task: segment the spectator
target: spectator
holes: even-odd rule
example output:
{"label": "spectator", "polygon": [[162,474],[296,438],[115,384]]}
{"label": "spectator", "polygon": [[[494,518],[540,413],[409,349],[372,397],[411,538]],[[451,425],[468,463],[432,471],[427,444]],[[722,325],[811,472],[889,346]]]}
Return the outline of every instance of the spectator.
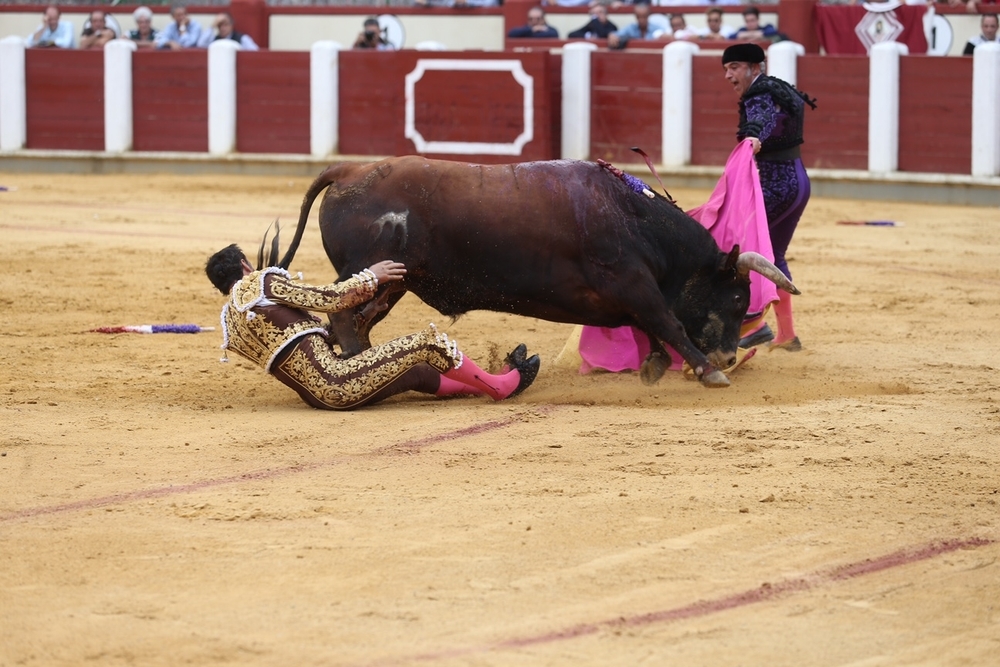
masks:
{"label": "spectator", "polygon": [[997,0],[948,0],[948,5],[952,7],[958,7],[964,5],[968,13],[977,13],[979,10],[979,5],[992,4],[996,4]]}
{"label": "spectator", "polygon": [[363,27],[363,31],[359,33],[353,46],[354,49],[395,50],[394,46],[385,39],[377,19],[373,17],[369,17],[364,22]]}
{"label": "spectator", "polygon": [[692,40],[698,38],[698,33],[687,26],[685,18],[682,14],[676,13],[670,15],[671,34],[674,40]]}
{"label": "spectator", "polygon": [[707,31],[700,33],[699,39],[703,41],[714,41],[729,40],[733,38],[735,34],[735,30],[723,24],[723,12],[716,8],[712,8],[707,11],[706,15]]}
{"label": "spectator", "polygon": [[156,32],[152,27],[152,21],[153,13],[147,6],[139,6],[133,13],[133,18],[136,24],[136,29],[131,31],[127,37],[136,43],[137,48],[151,48],[155,47]]}
{"label": "spectator", "polygon": [[624,48],[629,41],[635,39],[651,40],[660,39],[665,35],[665,31],[649,22],[651,10],[649,3],[634,4],[634,14],[637,22],[628,25],[624,29],[611,33],[608,38],[608,47],[614,49]]}
{"label": "spectator", "polygon": [[491,7],[496,7],[501,5],[500,0],[414,0],[414,6],[427,7],[466,8]]}
{"label": "spectator", "polygon": [[259,47],[250,36],[235,30],[234,22],[231,15],[227,11],[217,15],[212,24],[212,30],[207,30],[203,32],[202,43],[198,45],[207,48],[214,41],[218,40],[229,39],[237,42],[243,50],[252,51],[258,51]]}
{"label": "spectator", "polygon": [[760,12],[756,7],[751,6],[744,9],[742,13],[745,25],[737,30],[734,36],[735,39],[754,41],[764,40],[777,41],[782,38],[774,26],[770,24],[761,27],[759,18]]}
{"label": "spectator", "polygon": [[1000,38],[998,38],[998,14],[983,14],[981,17],[981,35],[971,38],[964,47],[963,55],[973,55],[976,46],[983,43],[1000,43]]}
{"label": "spectator", "polygon": [[84,26],[81,36],[79,46],[80,49],[103,49],[104,45],[109,41],[116,38],[116,34],[114,30],[108,26],[105,12],[100,10],[95,10],[90,13],[90,18]]}
{"label": "spectator", "polygon": [[185,6],[179,4],[171,6],[171,14],[173,21],[162,31],[158,33],[155,42],[156,48],[178,50],[197,47],[202,39],[204,30],[198,23],[189,17]]}
{"label": "spectator", "polygon": [[590,11],[591,21],[581,28],[573,31],[568,34],[568,38],[606,38],[613,32],[617,30],[617,26],[613,22],[609,21],[607,7],[602,4],[596,4]]}
{"label": "spectator", "polygon": [[558,31],[553,27],[547,24],[544,10],[539,6],[530,8],[527,15],[527,24],[520,27],[513,28],[507,33],[507,38],[559,38]]}
{"label": "spectator", "polygon": [[27,46],[43,48],[52,47],[71,49],[75,47],[75,37],[72,22],[61,20],[61,12],[55,5],[47,7],[43,14],[43,22],[34,33],[27,38]]}

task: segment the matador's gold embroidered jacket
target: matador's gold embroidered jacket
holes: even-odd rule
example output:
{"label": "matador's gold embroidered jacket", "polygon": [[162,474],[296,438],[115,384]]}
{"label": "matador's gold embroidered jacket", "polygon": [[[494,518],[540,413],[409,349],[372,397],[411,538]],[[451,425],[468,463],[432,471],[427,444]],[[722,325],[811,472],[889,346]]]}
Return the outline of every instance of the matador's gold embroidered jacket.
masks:
{"label": "matador's gold embroidered jacket", "polygon": [[229,299],[222,309],[220,318],[223,334],[222,349],[230,350],[252,361],[268,371],[279,352],[303,336],[315,333],[327,336],[328,332],[308,311],[331,313],[352,308],[373,299],[377,289],[376,280],[355,276],[342,282],[321,286],[315,286],[295,281],[288,272],[277,267],[270,267],[247,275],[232,287]]}

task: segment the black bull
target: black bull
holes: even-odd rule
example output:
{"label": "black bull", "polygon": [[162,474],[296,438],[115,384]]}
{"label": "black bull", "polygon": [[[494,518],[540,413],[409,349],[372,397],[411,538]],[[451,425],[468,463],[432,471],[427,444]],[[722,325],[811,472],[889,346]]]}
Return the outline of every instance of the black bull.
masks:
{"label": "black bull", "polygon": [[[720,370],[734,363],[741,325],[749,304],[749,270],[758,271],[792,294],[799,292],[771,263],[756,253],[722,252],[707,230],[663,196],[641,194],[597,163],[578,161],[552,161],[490,166],[401,156],[367,164],[341,163],[330,166],[312,183],[304,197],[295,236],[280,266],[288,268],[300,242],[314,199],[329,186],[318,213],[324,247],[339,276],[346,278],[385,258],[405,263],[408,272],[402,288],[379,296],[390,309],[407,289],[442,314],[455,317],[471,310],[492,310],[558,322],[607,327],[634,326],[648,334],[654,354],[644,368],[643,381],[654,382],[664,373],[663,343],[678,351],[706,386],[727,386],[730,382]],[[369,327],[387,314],[387,309],[370,321],[347,312],[331,318],[332,330],[346,357],[369,345]]]}

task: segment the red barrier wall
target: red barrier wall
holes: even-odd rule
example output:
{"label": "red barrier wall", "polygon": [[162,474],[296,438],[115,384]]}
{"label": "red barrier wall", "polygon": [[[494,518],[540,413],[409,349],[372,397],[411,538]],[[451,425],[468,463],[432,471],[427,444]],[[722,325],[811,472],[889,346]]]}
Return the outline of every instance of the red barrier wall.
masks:
{"label": "red barrier wall", "polygon": [[611,162],[633,163],[642,159],[629,149],[635,145],[642,148],[656,164],[662,160],[662,54],[658,52],[619,53],[604,51],[592,52],[591,66],[591,159],[601,158]]}
{"label": "red barrier wall", "polygon": [[206,152],[208,148],[208,103],[207,50],[181,51],[137,51],[133,53],[133,148],[137,151],[183,151]]}
{"label": "red barrier wall", "polygon": [[[340,151],[345,154],[393,155],[417,153],[415,142],[405,137],[406,77],[422,61],[518,61],[533,81],[533,136],[518,155],[424,153],[438,157],[496,163],[557,158],[560,154],[561,56],[543,50],[517,53],[469,52],[458,53],[342,51],[340,58]],[[972,58],[902,57],[899,165],[900,171],[968,174],[971,166],[971,112]],[[414,128],[431,142],[510,143],[525,131],[524,90],[510,71],[460,70],[446,71],[428,68],[414,85]],[[31,49],[26,51],[27,147],[39,149],[103,150],[103,53]],[[639,145],[657,162],[661,161],[662,54],[658,51],[595,51],[592,56],[592,157],[619,163],[640,163],[629,147]],[[133,54],[134,149],[138,151],[208,151],[207,52],[195,50],[178,52],[140,51]],[[309,154],[309,54],[305,52],[241,52],[237,54],[237,150],[247,152]],[[807,110],[803,160],[809,168],[867,169],[869,60],[863,56],[806,56],[798,61],[798,86],[819,101],[817,110]],[[738,104],[715,54],[694,57],[692,160],[693,165],[723,165],[735,143]]]}
{"label": "red barrier wall", "polygon": [[[519,60],[525,72],[533,78],[533,139],[524,146],[520,155],[475,155],[476,162],[499,163],[552,158],[552,109],[550,103],[550,57],[548,53],[457,53],[344,51],[340,55],[340,152],[347,154],[378,155],[402,155],[416,152],[415,143],[405,137],[405,78],[417,68],[418,60],[502,61]],[[415,127],[426,141],[508,143],[524,131],[523,88],[508,71],[451,71],[427,70],[415,84],[413,104]],[[456,159],[471,159],[468,155],[426,152],[429,156]]]}
{"label": "red barrier wall", "polygon": [[562,107],[562,54],[550,54],[547,60],[548,66],[548,89],[547,93],[551,133],[549,139],[548,152],[553,159],[561,157]]}
{"label": "red barrier wall", "polygon": [[306,52],[251,52],[239,51],[237,55],[237,82],[236,147],[239,152],[308,154],[310,149],[310,54]]}
{"label": "red barrier wall", "polygon": [[736,133],[738,125],[738,99],[730,84],[725,80],[721,60],[721,53],[693,57],[692,124],[692,165],[724,165],[736,144]]}
{"label": "red barrier wall", "polygon": [[928,56],[915,56],[900,59],[900,114],[898,167],[901,171],[967,174],[971,173],[972,125],[972,58],[944,58]]}
{"label": "red barrier wall", "polygon": [[26,98],[26,147],[36,149],[104,150],[104,63],[102,51],[66,51],[59,49],[26,49],[25,54]]}
{"label": "red barrier wall", "polygon": [[798,59],[798,88],[817,100],[817,110],[806,109],[805,142],[801,148],[805,167],[868,170],[868,121],[869,59],[864,56],[808,56]]}

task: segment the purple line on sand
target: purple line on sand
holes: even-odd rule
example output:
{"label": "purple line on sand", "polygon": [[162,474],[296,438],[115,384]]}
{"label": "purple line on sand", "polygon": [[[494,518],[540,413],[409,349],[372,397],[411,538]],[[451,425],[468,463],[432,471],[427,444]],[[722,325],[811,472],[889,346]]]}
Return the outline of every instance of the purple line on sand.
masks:
{"label": "purple line on sand", "polygon": [[[80,500],[66,503],[24,509],[0,516],[0,522],[4,522],[92,509],[138,501],[185,494],[222,486],[252,481],[272,479],[340,465],[357,457],[344,456],[336,459],[321,462],[254,471],[199,481],[181,485],[169,485]],[[515,414],[502,419],[493,420],[435,435],[417,438],[381,447],[369,453],[377,456],[399,450],[412,451],[431,445],[501,429],[522,421],[522,414]]]}
{"label": "purple line on sand", "polygon": [[943,540],[904,549],[881,556],[817,571],[804,577],[763,584],[759,587],[716,598],[698,601],[683,606],[631,616],[625,616],[574,625],[544,633],[514,637],[485,646],[445,649],[435,652],[386,659],[372,663],[367,663],[369,667],[395,665],[417,662],[437,662],[446,659],[506,650],[512,650],[564,641],[595,634],[603,630],[640,627],[697,618],[766,601],[782,598],[797,593],[926,560],[944,554],[964,549],[971,549],[992,544],[993,540],[977,537]]}

